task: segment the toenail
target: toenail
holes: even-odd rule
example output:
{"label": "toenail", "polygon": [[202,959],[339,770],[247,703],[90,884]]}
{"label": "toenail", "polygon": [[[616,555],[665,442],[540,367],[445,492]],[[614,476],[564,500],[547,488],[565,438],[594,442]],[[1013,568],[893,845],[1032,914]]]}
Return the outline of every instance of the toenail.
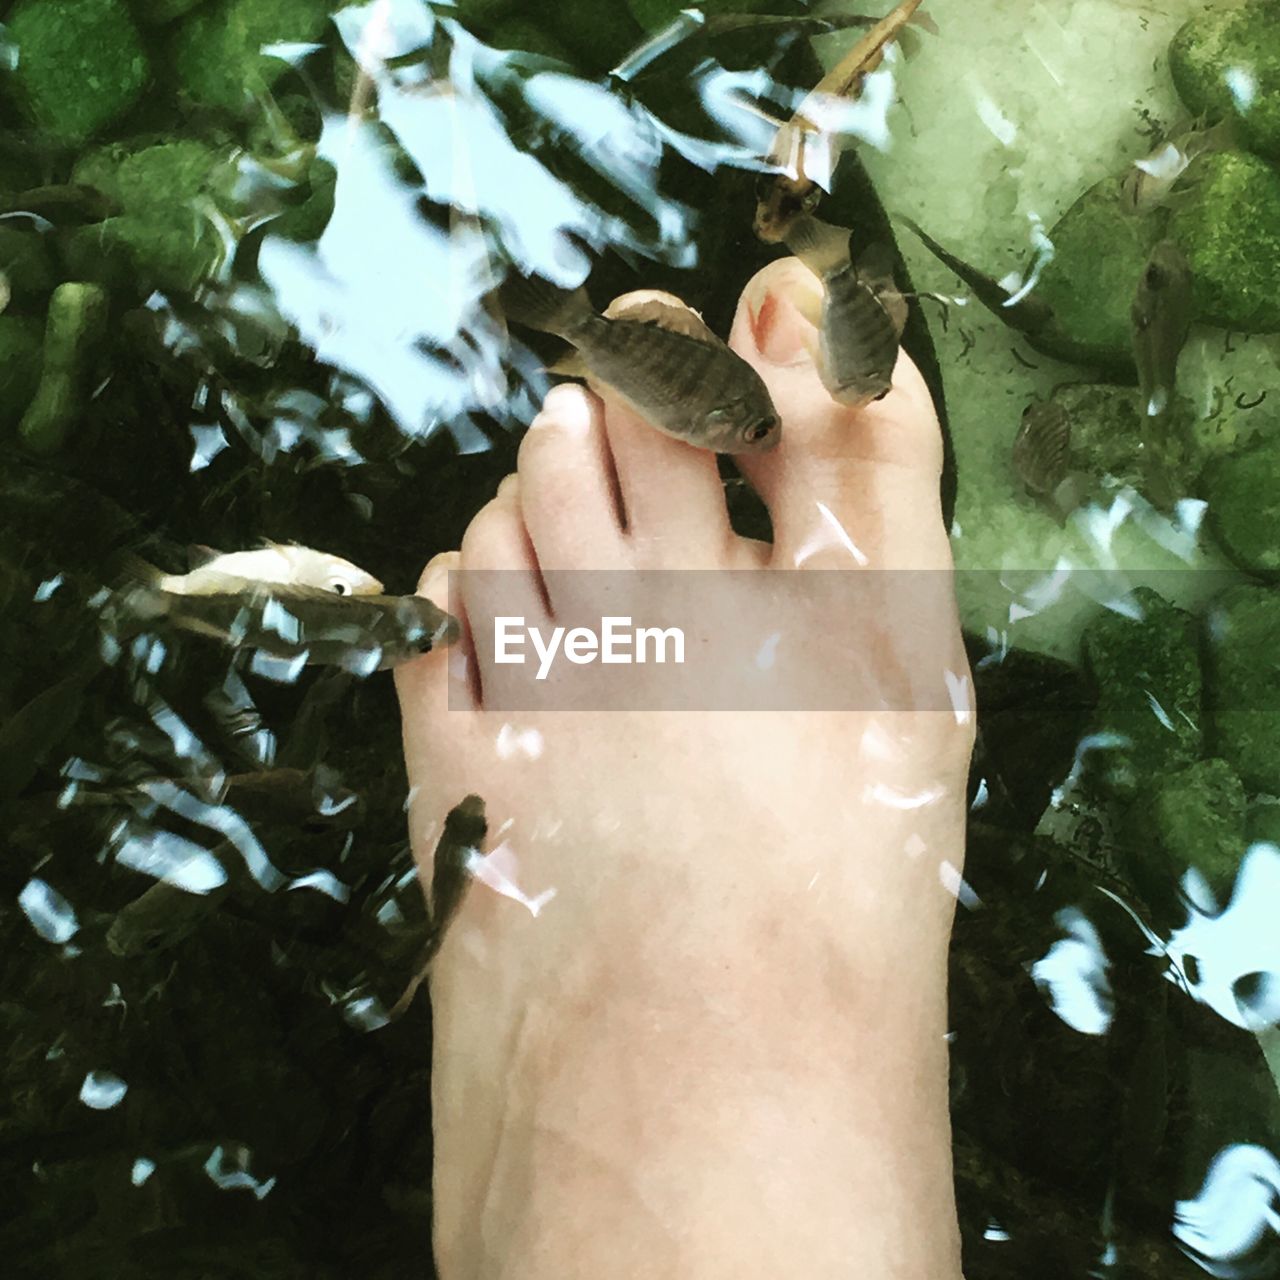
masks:
{"label": "toenail", "polygon": [[531,425],[531,429],[544,429],[551,428],[577,435],[585,435],[591,426],[591,408],[583,390],[576,386],[558,386],[551,390],[544,401],[543,408]]}
{"label": "toenail", "polygon": [[811,299],[798,290],[787,291],[770,290],[753,316],[752,332],[755,343],[762,357],[772,364],[787,366],[813,361],[817,336],[816,321],[808,313],[814,309]]}

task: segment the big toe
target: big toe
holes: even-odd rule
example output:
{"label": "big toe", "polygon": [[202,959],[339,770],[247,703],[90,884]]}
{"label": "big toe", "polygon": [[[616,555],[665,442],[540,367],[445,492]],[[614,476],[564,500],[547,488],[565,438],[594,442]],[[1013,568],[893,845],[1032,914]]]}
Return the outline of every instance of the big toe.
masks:
{"label": "big toe", "polygon": [[784,258],[767,266],[750,281],[740,301],[730,343],[764,378],[783,420],[782,443],[774,452],[739,458],[742,469],[768,505],[774,525],[774,564],[778,567],[942,568],[951,563],[939,493],[943,454],[940,424],[924,380],[907,354],[899,353],[890,392],[879,401],[855,409],[832,399],[819,374],[822,285],[796,258]]}

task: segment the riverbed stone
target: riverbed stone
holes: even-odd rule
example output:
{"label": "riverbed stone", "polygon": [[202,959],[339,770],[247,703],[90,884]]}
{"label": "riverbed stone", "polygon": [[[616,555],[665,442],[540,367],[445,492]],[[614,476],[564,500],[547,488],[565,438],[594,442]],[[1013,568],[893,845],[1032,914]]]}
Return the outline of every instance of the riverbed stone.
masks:
{"label": "riverbed stone", "polygon": [[1106,609],[1087,626],[1081,640],[1084,660],[1099,693],[1093,732],[1115,735],[1115,743],[1101,746],[1089,758],[1090,779],[1101,791],[1117,798],[1131,799],[1155,779],[1194,762],[1201,754],[1201,675],[1198,640],[1192,618],[1148,588],[1138,588],[1128,598],[1133,616]]}
{"label": "riverbed stone", "polygon": [[1210,465],[1205,472],[1204,487],[1211,527],[1221,547],[1231,560],[1247,571],[1268,578],[1280,578],[1280,438],[1270,437]]}
{"label": "riverbed stone", "polygon": [[1243,784],[1227,760],[1209,757],[1156,780],[1150,802],[1142,807],[1142,817],[1133,846],[1134,855],[1143,858],[1148,876],[1165,876],[1178,881],[1187,870],[1198,871],[1222,904],[1228,899],[1246,844],[1246,799]]}
{"label": "riverbed stone", "polygon": [[20,52],[14,76],[18,98],[33,123],[62,143],[78,144],[94,136],[125,114],[138,100],[151,77],[148,59],[130,12],[120,0],[19,0],[7,17],[8,35]]}
{"label": "riverbed stone", "polygon": [[1162,210],[1138,217],[1123,206],[1119,179],[1108,178],[1086,191],[1065,213],[1048,234],[1054,248],[1054,257],[1045,267],[1035,294],[1053,309],[1054,323],[1033,335],[1034,346],[1069,360],[1096,362],[1108,368],[1132,370],[1131,310],[1137,285],[1153,247],[1162,236],[1164,217]]}
{"label": "riverbed stone", "polygon": [[1196,179],[1187,188],[1193,197],[1173,210],[1169,231],[1186,256],[1193,273],[1196,317],[1203,322],[1247,333],[1280,333],[1280,174],[1264,161],[1245,153],[1228,151],[1204,157],[1195,168]]}
{"label": "riverbed stone", "polygon": [[318,39],[324,31],[334,0],[219,0],[192,13],[175,29],[171,47],[173,65],[181,90],[194,102],[239,113],[251,108],[256,96],[266,91],[288,69],[285,60],[262,53],[263,47],[278,43],[304,43]]}
{"label": "riverbed stone", "polygon": [[5,278],[10,294],[10,306],[16,308],[38,301],[51,293],[57,282],[52,261],[43,236],[38,232],[20,224],[7,224],[0,222],[0,272]]}
{"label": "riverbed stone", "polygon": [[1183,24],[1169,48],[1169,65],[1176,89],[1191,113],[1213,120],[1231,119],[1244,146],[1260,155],[1280,160],[1280,0],[1252,0],[1237,8],[1225,8],[1217,2]]}
{"label": "riverbed stone", "polygon": [[1275,641],[1280,632],[1280,592],[1265,586],[1243,585],[1228,589],[1212,603],[1206,618],[1206,703],[1211,751],[1231,763],[1250,793],[1280,794],[1280,648]]}
{"label": "riverbed stone", "polygon": [[139,23],[150,26],[160,26],[165,25],[186,14],[208,0],[129,0],[130,6]]}
{"label": "riverbed stone", "polygon": [[224,156],[198,141],[182,140],[130,151],[120,146],[103,147],[85,156],[76,166],[74,180],[96,187],[119,205],[122,214],[78,229],[67,238],[66,252],[71,269],[77,274],[115,288],[189,290],[208,274],[219,252],[219,239],[207,216],[199,209],[199,200],[216,196]]}

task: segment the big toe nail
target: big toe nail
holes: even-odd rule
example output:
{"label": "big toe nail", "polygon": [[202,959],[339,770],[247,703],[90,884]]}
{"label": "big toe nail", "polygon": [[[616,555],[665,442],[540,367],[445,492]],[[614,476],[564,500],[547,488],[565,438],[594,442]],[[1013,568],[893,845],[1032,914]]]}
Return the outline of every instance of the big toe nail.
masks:
{"label": "big toe nail", "polygon": [[751,344],[766,363],[785,366],[814,361],[817,355],[818,333],[823,297],[821,284],[814,275],[793,257],[770,265],[754,277],[745,290],[742,298],[739,319]]}

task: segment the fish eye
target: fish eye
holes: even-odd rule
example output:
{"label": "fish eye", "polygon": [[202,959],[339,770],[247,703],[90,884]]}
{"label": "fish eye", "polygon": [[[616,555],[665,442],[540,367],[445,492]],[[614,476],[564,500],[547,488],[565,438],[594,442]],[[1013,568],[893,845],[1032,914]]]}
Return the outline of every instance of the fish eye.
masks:
{"label": "fish eye", "polygon": [[749,428],[745,437],[748,442],[757,443],[765,439],[774,431],[778,424],[777,418],[767,418]]}
{"label": "fish eye", "polygon": [[350,588],[348,584],[341,579],[333,579],[330,583],[331,590],[340,596],[344,596],[350,593]]}
{"label": "fish eye", "polygon": [[819,204],[823,193],[821,188],[815,187],[804,195],[802,206],[806,213],[812,212]]}

